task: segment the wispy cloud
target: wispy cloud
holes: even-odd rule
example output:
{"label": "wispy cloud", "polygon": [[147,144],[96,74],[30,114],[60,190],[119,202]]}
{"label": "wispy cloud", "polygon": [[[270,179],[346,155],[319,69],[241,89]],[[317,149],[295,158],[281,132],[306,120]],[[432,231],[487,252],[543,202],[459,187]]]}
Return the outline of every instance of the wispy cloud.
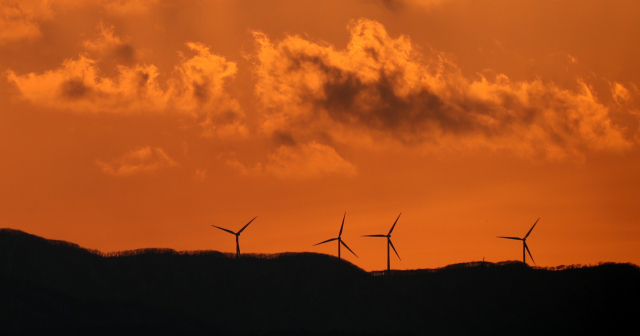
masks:
{"label": "wispy cloud", "polygon": [[146,13],[158,5],[159,0],[104,0],[103,6],[108,13],[114,15],[134,15]]}
{"label": "wispy cloud", "polygon": [[149,146],[137,148],[127,153],[121,157],[107,162],[97,160],[96,163],[105,173],[118,176],[129,176],[142,173],[153,173],[159,169],[178,166],[177,162],[173,160],[166,154],[162,148],[152,148]]}
{"label": "wispy cloud", "polygon": [[266,164],[258,163],[252,168],[247,167],[235,158],[226,159],[226,165],[235,169],[244,175],[258,176],[269,175],[284,179],[310,179],[328,175],[339,176],[353,176],[357,175],[357,167],[340,156],[334,148],[313,141],[309,143],[292,146],[283,145],[267,155],[267,160]]}
{"label": "wispy cloud", "polygon": [[117,64],[126,65],[131,65],[135,63],[136,59],[136,51],[131,43],[122,40],[119,36],[115,35],[115,31],[114,26],[106,27],[102,23],[97,28],[101,31],[96,38],[91,40],[87,40],[82,43],[87,50],[97,53],[102,58],[109,58],[114,60]]}
{"label": "wispy cloud", "polygon": [[48,20],[53,17],[53,12],[50,5],[50,1],[42,0],[23,0],[19,1],[3,0],[0,3],[0,44],[19,40],[37,37],[41,35],[39,21]]}
{"label": "wispy cloud", "polygon": [[623,85],[619,83],[615,82],[611,83],[610,82],[611,87],[612,95],[617,104],[621,105],[629,101],[631,97],[631,92]]}
{"label": "wispy cloud", "polygon": [[195,173],[193,177],[194,181],[198,182],[202,182],[207,179],[206,171],[205,169],[196,169]]}
{"label": "wispy cloud", "polygon": [[268,162],[265,168],[266,172],[282,178],[316,178],[325,175],[334,175],[353,176],[357,174],[357,170],[355,166],[340,156],[334,148],[314,142],[297,146],[280,146],[276,152],[269,154],[268,158]]}

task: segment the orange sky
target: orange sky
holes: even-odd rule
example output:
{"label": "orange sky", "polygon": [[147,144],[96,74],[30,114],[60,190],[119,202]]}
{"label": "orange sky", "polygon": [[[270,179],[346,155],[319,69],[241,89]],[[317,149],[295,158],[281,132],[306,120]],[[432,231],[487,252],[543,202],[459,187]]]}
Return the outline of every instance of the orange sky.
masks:
{"label": "orange sky", "polygon": [[52,239],[62,239],[105,252],[148,247],[165,247],[181,250],[213,249],[225,252],[235,251],[234,237],[211,227],[212,223],[236,231],[255,216],[259,216],[239,238],[243,253],[268,253],[305,251],[336,254],[336,244],[311,245],[338,235],[343,213],[347,211],[343,239],[360,258],[343,251],[344,258],[369,271],[386,267],[385,240],[362,238],[363,234],[385,234],[401,211],[392,239],[403,261],[392,259],[392,269],[430,268],[476,260],[499,261],[521,259],[521,244],[495,236],[523,236],[538,217],[542,217],[527,242],[538,265],[549,266],[607,261],[640,263],[640,44],[640,3],[632,1],[418,0],[237,1],[117,0],[0,0],[0,189],[1,225]]}

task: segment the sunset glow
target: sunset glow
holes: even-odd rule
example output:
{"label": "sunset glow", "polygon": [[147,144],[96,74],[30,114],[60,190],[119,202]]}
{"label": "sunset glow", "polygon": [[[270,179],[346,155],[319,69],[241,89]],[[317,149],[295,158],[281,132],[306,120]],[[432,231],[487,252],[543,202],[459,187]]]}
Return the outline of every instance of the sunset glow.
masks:
{"label": "sunset glow", "polygon": [[236,253],[234,237],[211,226],[236,231],[258,216],[242,236],[242,253],[314,252],[337,255],[335,244],[312,245],[337,235],[346,211],[343,238],[358,257],[343,249],[341,257],[368,271],[386,269],[387,248],[383,239],[367,239],[361,235],[386,234],[400,213],[392,241],[402,261],[392,254],[391,269],[435,268],[458,262],[522,260],[522,243],[496,237],[524,237],[537,218],[541,218],[526,242],[538,266],[593,264],[604,261],[640,263],[640,55],[640,1],[445,0],[221,0],[199,1],[155,0],[0,0],[0,212],[2,226],[53,239],[64,240],[105,252],[151,247]]}

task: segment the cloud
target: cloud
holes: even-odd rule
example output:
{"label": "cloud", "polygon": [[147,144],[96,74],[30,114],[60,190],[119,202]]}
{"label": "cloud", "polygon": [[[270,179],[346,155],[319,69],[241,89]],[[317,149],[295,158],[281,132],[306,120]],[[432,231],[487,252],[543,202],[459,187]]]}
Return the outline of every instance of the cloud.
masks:
{"label": "cloud", "polygon": [[264,175],[263,165],[258,161],[253,168],[249,168],[244,164],[239,161],[235,156],[234,152],[229,153],[232,157],[225,159],[225,166],[229,167],[243,175],[256,176],[260,176]]}
{"label": "cloud", "polygon": [[445,1],[446,0],[361,0],[368,3],[380,4],[389,10],[395,12],[406,9],[410,5],[422,9],[428,9]]}
{"label": "cloud", "polygon": [[148,12],[159,4],[159,0],[102,0],[98,1],[74,0],[0,0],[0,44],[26,39],[31,39],[41,36],[41,31],[40,26],[41,22],[50,20],[54,18],[55,12],[54,8],[69,8],[80,5],[89,6],[97,6],[102,8],[109,14],[119,16],[144,14]]}
{"label": "cloud", "polygon": [[353,176],[357,175],[357,169],[354,165],[343,158],[332,147],[315,142],[293,146],[282,145],[278,147],[276,151],[267,154],[267,164],[258,163],[252,168],[248,168],[236,159],[232,158],[226,160],[226,165],[235,169],[245,175],[249,175],[258,176],[266,174],[285,179],[303,179],[316,178],[328,175],[349,176]]}
{"label": "cloud", "polygon": [[[105,28],[102,24],[98,26],[100,32],[95,39],[83,41],[84,47],[97,57],[93,57],[86,53],[82,53],[76,58],[66,59],[59,68],[38,74],[34,73],[19,75],[9,69],[7,73],[8,80],[17,86],[23,97],[35,104],[57,109],[94,113],[100,112],[123,113],[131,113],[139,111],[158,111],[166,108],[170,98],[168,91],[162,89],[158,79],[160,74],[154,65],[135,64],[135,50],[131,44],[123,42],[121,38],[114,34],[114,27]],[[106,76],[100,67],[103,59],[115,60],[115,75]]]}
{"label": "cloud", "polygon": [[108,163],[98,160],[95,163],[107,174],[119,176],[129,176],[141,173],[152,173],[161,168],[166,168],[178,166],[178,163],[174,161],[166,154],[162,148],[152,148],[148,146],[134,149],[123,156]]}
{"label": "cloud", "polygon": [[244,121],[244,114],[238,101],[234,99],[225,91],[224,87],[227,81],[235,76],[237,69],[236,63],[228,61],[223,57],[211,53],[209,48],[203,44],[190,42],[186,46],[197,54],[187,59],[183,54],[183,60],[176,68],[179,75],[172,83],[174,94],[175,106],[181,110],[190,112],[202,118],[200,124],[205,130],[204,135],[225,137],[233,135],[246,135],[247,131]]}
{"label": "cloud", "polygon": [[85,48],[90,51],[94,51],[103,58],[105,57],[113,59],[119,64],[126,65],[131,65],[135,63],[135,54],[136,52],[133,46],[129,43],[123,42],[121,38],[115,35],[113,26],[106,28],[100,23],[99,28],[100,32],[97,38],[93,40],[89,40],[82,42]]}
{"label": "cloud", "polygon": [[[38,74],[34,73],[19,75],[8,69],[7,76],[8,80],[16,85],[23,97],[35,104],[55,109],[82,112],[138,113],[145,111],[155,113],[171,110],[175,110],[190,114],[202,128],[202,135],[222,138],[238,136],[244,136],[248,133],[244,120],[244,113],[239,103],[226,92],[225,86],[237,73],[236,63],[227,61],[224,57],[212,54],[207,46],[193,42],[185,45],[196,54],[189,58],[180,52],[182,59],[175,69],[175,74],[162,84],[157,80],[162,77],[156,66],[137,63],[133,46],[114,34],[114,28],[99,26],[100,32],[97,38],[84,42],[85,48],[98,56],[92,57],[85,53],[74,59],[66,59],[59,68]],[[116,75],[106,76],[100,66],[105,64],[101,60],[106,58],[116,60]]]}
{"label": "cloud", "polygon": [[199,182],[203,182],[206,178],[207,177],[205,169],[196,169],[195,173],[193,177],[194,181]]}
{"label": "cloud", "polygon": [[122,16],[127,15],[135,15],[142,14],[146,13],[154,7],[158,5],[159,0],[106,0],[103,5],[106,10],[109,14]]}
{"label": "cloud", "polygon": [[630,100],[631,96],[631,94],[629,90],[623,85],[619,83],[615,82],[611,83],[610,82],[611,87],[612,95],[617,104],[621,105]]}
{"label": "cloud", "polygon": [[378,2],[388,9],[392,11],[398,11],[404,9],[409,5],[413,5],[424,9],[428,9],[433,6],[441,3],[446,0],[375,0],[375,2]]}
{"label": "cloud", "polygon": [[53,18],[53,12],[50,6],[50,1],[42,0],[24,0],[18,1],[2,0],[0,3],[0,44],[25,39],[39,37],[41,34],[39,21]]}
{"label": "cloud", "polygon": [[151,111],[164,108],[167,102],[167,94],[161,90],[157,80],[159,74],[157,68],[152,65],[136,65],[129,67],[117,66],[118,75],[115,79],[100,76],[100,70],[96,65],[96,61],[85,54],[76,59],[65,60],[59,69],[47,71],[41,74],[30,73],[25,75],[17,75],[12,70],[8,71],[8,80],[16,85],[24,98],[36,104],[57,109],[66,109],[78,112],[129,112],[143,110]]}
{"label": "cloud", "polygon": [[268,155],[268,162],[265,168],[266,172],[282,178],[316,178],[324,175],[328,175],[332,174],[336,175],[353,176],[358,173],[355,166],[341,157],[332,147],[320,144],[315,141],[310,143],[294,147],[288,146],[280,146],[276,152]]}
{"label": "cloud", "polygon": [[273,44],[264,33],[253,33],[259,49],[255,57],[257,79],[256,92],[263,110],[262,128],[265,133],[285,132],[295,139],[325,134],[338,141],[346,141],[363,136],[379,139],[390,138],[408,145],[415,145],[453,141],[474,146],[480,143],[497,148],[507,148],[530,155],[540,154],[552,158],[583,155],[588,150],[612,149],[617,150],[627,148],[630,144],[608,117],[608,108],[597,101],[587,84],[577,79],[575,91],[569,91],[539,80],[528,82],[511,82],[505,75],[498,75],[493,81],[480,76],[476,81],[465,78],[458,67],[445,54],[434,51],[424,54],[418,51],[407,37],[391,38],[380,23],[365,18],[349,23],[351,39],[345,51],[324,43],[314,43],[297,36],[290,36]]}

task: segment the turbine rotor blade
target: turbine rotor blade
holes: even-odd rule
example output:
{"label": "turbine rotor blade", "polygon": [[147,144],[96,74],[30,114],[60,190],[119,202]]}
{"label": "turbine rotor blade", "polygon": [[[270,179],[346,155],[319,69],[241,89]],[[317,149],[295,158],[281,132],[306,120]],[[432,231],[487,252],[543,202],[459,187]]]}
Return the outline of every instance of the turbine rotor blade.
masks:
{"label": "turbine rotor blade", "polygon": [[257,216],[255,217],[244,226],[238,233],[239,234],[250,224],[257,218]]}
{"label": "turbine rotor blade", "polygon": [[386,235],[379,234],[377,235],[364,235],[361,237],[389,237]]}
{"label": "turbine rotor blade", "polygon": [[225,231],[234,235],[236,235],[236,233],[230,230],[220,227],[213,225],[212,226],[221,230]]}
{"label": "turbine rotor blade", "polygon": [[522,238],[514,237],[510,237],[496,236],[499,238],[510,239],[514,240],[518,240],[522,241],[523,240]]}
{"label": "turbine rotor blade", "polygon": [[345,214],[344,214],[342,223],[341,228],[339,234],[338,238],[339,236],[340,238],[343,230],[346,214],[346,211]]}
{"label": "turbine rotor blade", "polygon": [[538,218],[534,224],[524,238],[525,239],[527,238],[533,229],[536,225],[540,218]]}
{"label": "turbine rotor blade", "polygon": [[398,257],[400,261],[402,259],[400,258],[398,253],[395,248],[391,240],[389,239],[388,241],[390,245]]}
{"label": "turbine rotor blade", "polygon": [[328,240],[312,245],[314,246],[326,243],[332,241],[339,239],[337,238],[331,238],[333,239],[328,239]]}
{"label": "turbine rotor blade", "polygon": [[390,236],[398,221],[401,214],[402,213],[400,213],[393,225],[388,234],[388,236]]}
{"label": "turbine rotor blade", "polygon": [[353,255],[354,253],[354,256],[359,257],[346,245],[347,244],[343,242],[345,241],[340,240],[340,243],[346,247]]}
{"label": "turbine rotor blade", "polygon": [[530,250],[529,250],[527,245],[525,241],[524,246],[535,266],[535,262],[533,258],[531,252],[530,254]]}

